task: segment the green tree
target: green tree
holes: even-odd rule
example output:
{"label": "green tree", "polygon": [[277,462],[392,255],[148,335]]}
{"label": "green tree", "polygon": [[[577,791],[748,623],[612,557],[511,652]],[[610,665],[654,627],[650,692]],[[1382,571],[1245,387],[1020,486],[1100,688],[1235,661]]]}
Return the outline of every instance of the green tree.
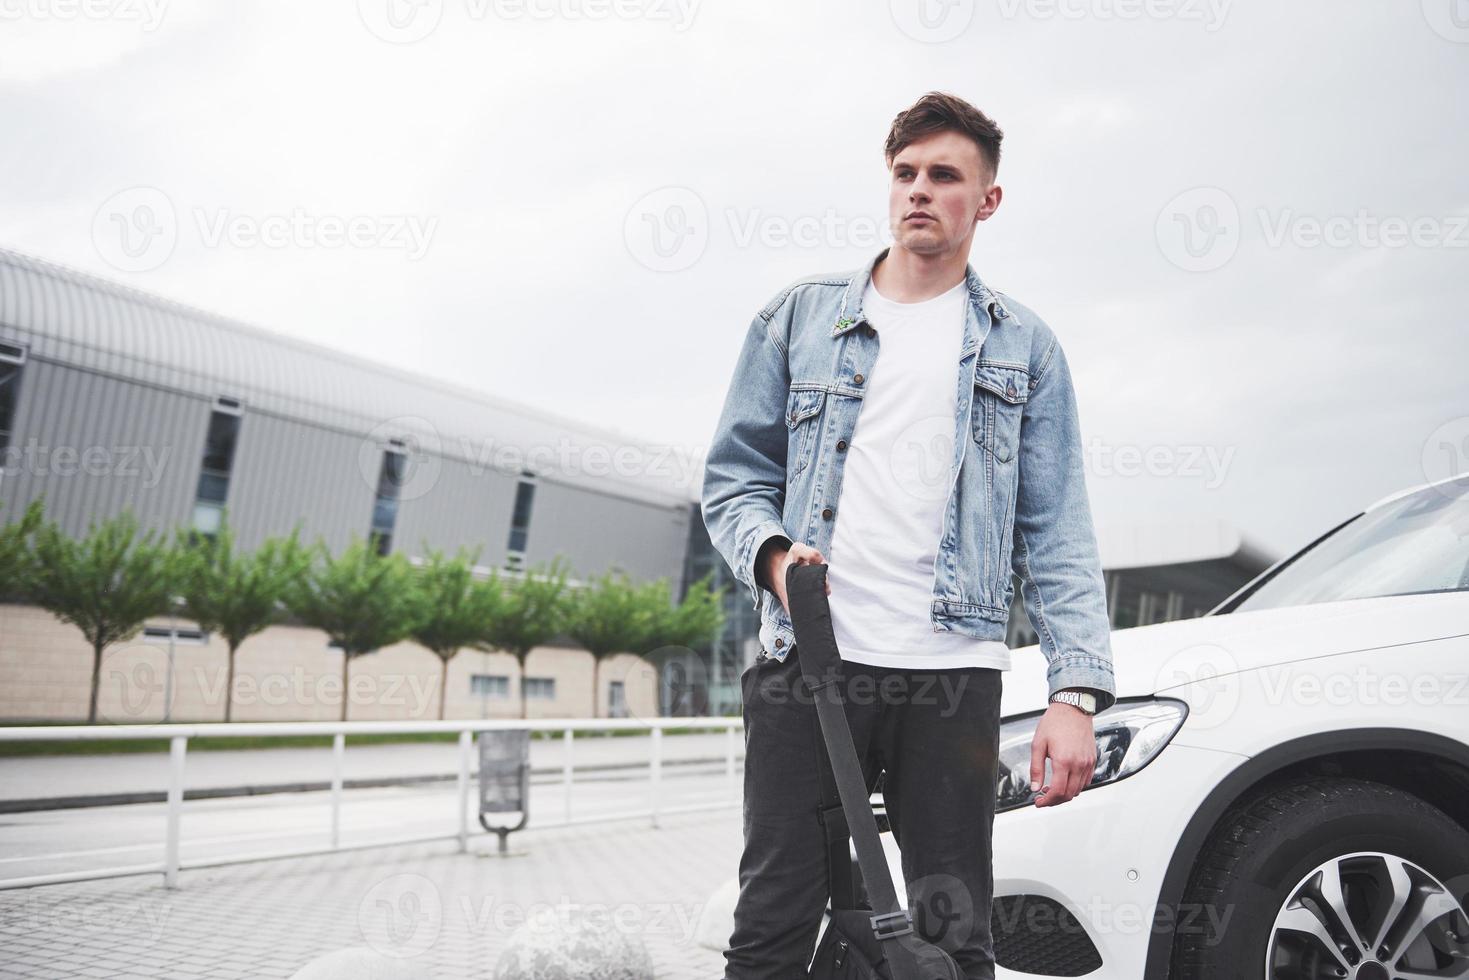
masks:
{"label": "green tree", "polygon": [[87,724],[96,724],[101,660],[104,647],[136,637],[147,618],[167,612],[178,579],[180,560],[176,550],[156,541],[153,529],[139,537],[137,520],[128,510],[117,517],[90,525],[87,537],[78,541],[65,535],[54,521],[41,524],[35,532],[32,567],[28,595],[37,604],[80,629],[93,649],[93,659]]}
{"label": "green tree", "polygon": [[288,596],[288,605],[301,621],[326,633],[343,651],[341,720],[347,720],[349,693],[349,669],[351,660],[378,650],[410,636],[416,624],[412,618],[418,607],[413,595],[413,569],[401,554],[381,555],[360,537],[356,539],[335,559],[319,538],[315,549],[321,560],[314,561],[295,589]]}
{"label": "green tree", "polygon": [[0,598],[15,595],[23,595],[30,581],[34,564],[34,557],[31,538],[43,522],[44,506],[42,499],[38,498],[31,503],[19,520],[0,528]]}
{"label": "green tree", "polygon": [[640,652],[644,649],[660,605],[667,606],[666,591],[650,603],[647,591],[634,586],[621,569],[608,571],[574,596],[568,618],[567,633],[590,652],[594,664],[592,717],[599,717],[599,677],[601,661],[615,653]]}
{"label": "green tree", "polygon": [[283,620],[287,602],[311,567],[311,553],[299,543],[300,524],[286,538],[267,538],[255,552],[236,553],[233,532],[226,520],[212,538],[197,537],[192,531],[180,533],[179,550],[182,556],[181,594],[184,600],[184,615],[206,631],[219,633],[228,645],[224,721],[232,721],[233,686],[237,651],[246,639]]}
{"label": "green tree", "polygon": [[712,588],[712,572],[690,585],[682,601],[675,605],[662,601],[653,617],[646,643],[651,648],[670,646],[700,648],[712,643],[722,627],[725,618],[722,603],[725,587]]}
{"label": "green tree", "polygon": [[532,649],[549,641],[564,631],[572,602],[566,583],[566,571],[559,556],[544,570],[529,569],[522,576],[508,580],[500,615],[488,624],[483,640],[486,644],[515,656],[520,668],[521,718],[527,718],[525,670],[527,656]]}
{"label": "green tree", "polygon": [[453,559],[445,558],[442,552],[430,550],[425,565],[417,570],[413,595],[415,603],[413,639],[436,655],[441,661],[439,719],[444,720],[449,663],[463,647],[483,647],[489,626],[499,617],[506,595],[496,572],[486,580],[475,580],[472,569],[478,558],[479,550],[469,553],[463,548]]}

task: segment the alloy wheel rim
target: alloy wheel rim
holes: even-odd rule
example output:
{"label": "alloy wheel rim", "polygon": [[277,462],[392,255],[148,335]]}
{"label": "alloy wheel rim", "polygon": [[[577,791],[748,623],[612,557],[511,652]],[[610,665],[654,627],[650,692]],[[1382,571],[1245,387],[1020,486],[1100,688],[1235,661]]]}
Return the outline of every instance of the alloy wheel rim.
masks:
{"label": "alloy wheel rim", "polygon": [[1358,852],[1329,859],[1301,878],[1278,909],[1267,946],[1265,976],[1269,980],[1443,980],[1469,977],[1469,912],[1435,876],[1400,856],[1379,852]]}

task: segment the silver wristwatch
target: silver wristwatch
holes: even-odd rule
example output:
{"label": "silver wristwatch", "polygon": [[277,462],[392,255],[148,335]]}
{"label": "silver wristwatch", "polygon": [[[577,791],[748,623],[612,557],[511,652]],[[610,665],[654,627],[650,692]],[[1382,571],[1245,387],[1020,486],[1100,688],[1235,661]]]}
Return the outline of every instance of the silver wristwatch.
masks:
{"label": "silver wristwatch", "polygon": [[1049,702],[1063,702],[1077,707],[1087,715],[1096,715],[1097,705],[1095,695],[1088,691],[1062,690],[1054,693],[1048,698]]}

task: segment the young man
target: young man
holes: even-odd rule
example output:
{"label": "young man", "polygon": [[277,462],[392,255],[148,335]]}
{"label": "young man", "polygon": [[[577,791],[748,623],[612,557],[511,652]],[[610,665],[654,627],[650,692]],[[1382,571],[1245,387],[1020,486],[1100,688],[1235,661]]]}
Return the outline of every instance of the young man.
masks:
{"label": "young man", "polygon": [[726,980],[776,980],[805,976],[829,896],[830,860],[845,859],[845,846],[829,854],[820,809],[823,746],[810,690],[804,690],[785,593],[785,571],[793,563],[826,563],[833,628],[842,656],[842,698],[870,787],[883,770],[886,809],[899,849],[915,931],[947,949],[972,980],[993,979],[991,835],[996,792],[1001,673],[1011,665],[1004,640],[1015,571],[1045,657],[1052,700],[1035,734],[1029,774],[1038,806],[1062,805],[1089,784],[1097,756],[1091,715],[1115,701],[1105,595],[1084,482],[1077,411],[1067,360],[1049,327],[1029,309],[983,284],[967,262],[977,223],[993,215],[1003,196],[996,179],[1002,133],[984,113],[952,95],[931,92],[896,117],[885,144],[893,244],[856,272],[801,279],[775,296],[749,327],[706,463],[701,507],[712,540],[760,611],[762,652],[742,676],[746,747],[741,885],[726,961]]}

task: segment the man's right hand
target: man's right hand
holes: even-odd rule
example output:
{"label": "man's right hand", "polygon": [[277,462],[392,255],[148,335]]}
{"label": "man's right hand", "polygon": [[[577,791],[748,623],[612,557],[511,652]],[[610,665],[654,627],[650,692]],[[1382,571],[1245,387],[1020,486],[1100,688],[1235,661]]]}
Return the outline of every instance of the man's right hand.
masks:
{"label": "man's right hand", "polygon": [[[764,557],[762,566],[767,586],[779,599],[788,617],[789,613],[786,589],[786,569],[793,564],[824,564],[826,559],[816,548],[800,543],[792,543],[788,549],[776,542],[768,544],[763,550]],[[829,581],[826,585],[826,594],[831,595]]]}

